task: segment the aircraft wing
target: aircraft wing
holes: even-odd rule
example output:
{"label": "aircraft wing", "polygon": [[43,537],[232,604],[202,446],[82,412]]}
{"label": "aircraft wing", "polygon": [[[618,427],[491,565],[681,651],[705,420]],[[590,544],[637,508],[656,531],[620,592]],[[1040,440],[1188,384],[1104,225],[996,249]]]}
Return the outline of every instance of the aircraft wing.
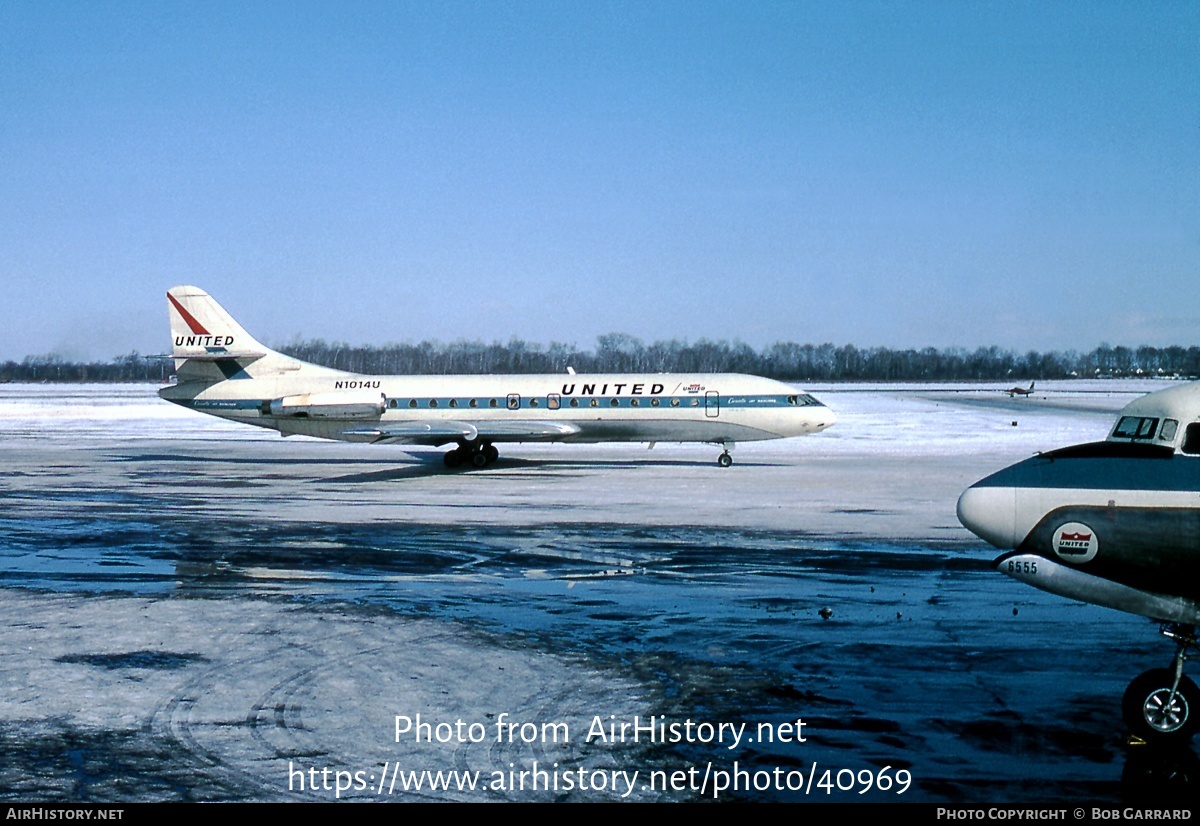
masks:
{"label": "aircraft wing", "polygon": [[561,438],[578,433],[581,429],[574,424],[548,421],[512,421],[502,422],[491,421],[474,423],[480,436],[484,438],[496,438],[510,440],[528,439],[532,440]]}
{"label": "aircraft wing", "polygon": [[374,426],[342,431],[342,436],[361,437],[372,437],[376,442],[438,445],[458,441],[473,441],[477,439],[511,441],[535,441],[562,438],[579,432],[579,428],[573,424],[543,421],[511,421],[507,422],[487,421],[458,421],[414,422],[387,422]]}

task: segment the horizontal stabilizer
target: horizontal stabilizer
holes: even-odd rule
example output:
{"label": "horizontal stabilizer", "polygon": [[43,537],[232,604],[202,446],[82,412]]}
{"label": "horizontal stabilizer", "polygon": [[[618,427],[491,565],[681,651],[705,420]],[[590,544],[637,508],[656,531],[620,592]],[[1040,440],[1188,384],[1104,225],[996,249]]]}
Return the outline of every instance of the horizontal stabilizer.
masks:
{"label": "horizontal stabilizer", "polygon": [[206,351],[190,351],[182,348],[169,358],[185,359],[195,361],[213,362],[231,360],[247,364],[262,358],[267,354],[265,352],[247,351],[229,351],[222,349],[217,349]]}

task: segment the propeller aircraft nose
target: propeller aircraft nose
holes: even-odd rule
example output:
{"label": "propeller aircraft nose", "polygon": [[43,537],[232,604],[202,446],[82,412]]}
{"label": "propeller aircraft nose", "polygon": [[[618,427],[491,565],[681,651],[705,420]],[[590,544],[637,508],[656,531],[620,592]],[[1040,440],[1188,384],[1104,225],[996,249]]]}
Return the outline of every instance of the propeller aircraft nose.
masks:
{"label": "propeller aircraft nose", "polygon": [[961,495],[957,504],[957,515],[960,522],[973,533],[996,547],[1003,549],[1014,549],[1022,538],[1016,536],[1016,489],[1009,487],[989,487],[971,486]]}

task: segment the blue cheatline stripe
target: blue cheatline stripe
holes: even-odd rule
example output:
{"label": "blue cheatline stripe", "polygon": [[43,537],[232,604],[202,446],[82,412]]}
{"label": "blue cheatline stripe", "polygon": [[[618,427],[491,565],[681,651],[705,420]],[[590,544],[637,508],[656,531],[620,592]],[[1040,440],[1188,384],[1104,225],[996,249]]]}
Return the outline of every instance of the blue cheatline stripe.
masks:
{"label": "blue cheatline stripe", "polygon": [[[559,408],[551,407],[547,396],[519,396],[518,407],[511,407],[509,395],[497,396],[457,397],[414,397],[404,396],[388,397],[388,408],[396,410],[408,409],[465,409],[469,410],[522,409],[554,410],[559,409],[579,409],[591,407],[590,401],[597,400],[597,407],[608,408],[632,408],[636,400],[638,408],[654,408],[653,400],[658,400],[658,408],[670,408],[672,399],[680,401],[674,408],[703,408],[706,403],[713,404],[719,403],[721,407],[746,408],[777,407],[789,408],[824,407],[822,403],[792,404],[787,401],[789,395],[769,396],[724,396],[707,399],[701,395],[675,396],[626,395],[618,396],[559,396]],[[493,398],[497,400],[497,408],[490,407],[489,403]],[[571,404],[572,399],[578,400],[580,404],[574,408]],[[469,403],[473,397],[478,404],[472,408]],[[416,408],[410,408],[410,402],[416,400]],[[430,408],[430,402],[436,402],[436,407]]]}
{"label": "blue cheatline stripe", "polygon": [[[591,399],[598,401],[597,409],[631,409],[635,400],[639,409],[703,409],[706,404],[705,396],[690,396],[570,396],[560,397],[558,409],[550,407],[546,396],[520,396],[519,408],[510,408],[508,396],[486,397],[416,397],[417,407],[412,409],[408,404],[414,397],[388,397],[388,410],[445,410],[470,411],[530,409],[551,411],[590,409]],[[815,405],[789,404],[787,395],[769,396],[739,396],[720,396],[719,403],[722,408],[753,408],[774,407],[798,409]],[[264,401],[257,399],[236,400],[198,399],[190,401],[190,406],[199,409],[259,409]],[[489,407],[490,398],[497,398],[497,407]],[[571,407],[571,399],[579,399],[579,407]],[[469,406],[470,398],[476,398],[477,406]],[[672,408],[671,399],[677,399],[680,403]],[[707,401],[710,405],[718,403],[716,398]],[[652,400],[659,400],[658,406],[652,405]],[[436,407],[429,406],[431,401],[436,402]]]}
{"label": "blue cheatline stripe", "polygon": [[264,400],[252,400],[192,400],[189,405],[197,410],[210,410],[214,409],[225,410],[256,410],[260,408]]}
{"label": "blue cheatline stripe", "polygon": [[1097,490],[1157,490],[1173,492],[1200,492],[1200,457],[1176,455],[1168,459],[1148,458],[1068,458],[1049,459],[1042,457],[1030,458],[991,475],[977,483],[978,487],[1046,488]]}

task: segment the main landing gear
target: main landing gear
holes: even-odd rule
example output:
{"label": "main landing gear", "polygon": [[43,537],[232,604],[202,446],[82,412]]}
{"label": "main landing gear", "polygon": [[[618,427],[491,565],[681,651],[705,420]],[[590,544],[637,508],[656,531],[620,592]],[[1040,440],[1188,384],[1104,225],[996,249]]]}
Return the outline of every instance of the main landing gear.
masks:
{"label": "main landing gear", "polygon": [[1162,633],[1176,642],[1177,650],[1171,667],[1152,669],[1135,678],[1127,688],[1122,701],[1123,718],[1132,735],[1145,743],[1174,744],[1189,741],[1200,727],[1200,688],[1188,677],[1183,674],[1183,664],[1188,658],[1187,649],[1198,645],[1195,626],[1166,623],[1161,628]]}
{"label": "main landing gear", "polygon": [[498,450],[490,443],[478,443],[462,443],[456,448],[444,454],[444,463],[449,468],[457,468],[465,465],[480,469],[496,461],[499,455]]}

